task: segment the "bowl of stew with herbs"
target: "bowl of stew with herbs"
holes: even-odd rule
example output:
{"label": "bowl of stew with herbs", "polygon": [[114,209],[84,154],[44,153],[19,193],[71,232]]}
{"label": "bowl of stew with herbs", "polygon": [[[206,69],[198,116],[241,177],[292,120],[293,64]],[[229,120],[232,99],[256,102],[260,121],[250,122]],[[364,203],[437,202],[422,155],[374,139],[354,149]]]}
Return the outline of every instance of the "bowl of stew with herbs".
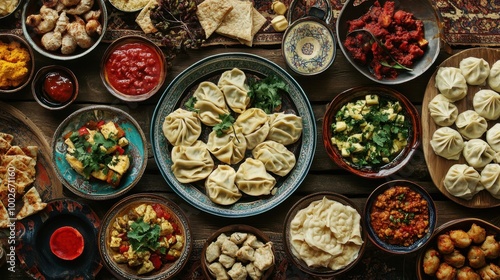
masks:
{"label": "bowl of stew with herbs", "polygon": [[404,95],[390,88],[383,86],[371,86],[367,87],[357,87],[349,89],[336,96],[328,106],[323,119],[323,142],[328,155],[337,165],[346,170],[361,177],[377,179],[385,177],[397,172],[407,164],[420,144],[421,130],[420,118],[417,110]]}
{"label": "bowl of stew with herbs", "polygon": [[385,183],[376,188],[369,196],[365,205],[364,214],[367,232],[369,238],[376,246],[385,251],[396,254],[404,254],[413,252],[424,246],[430,239],[435,228],[437,219],[436,209],[433,200],[424,188],[417,184],[406,180],[393,180]]}

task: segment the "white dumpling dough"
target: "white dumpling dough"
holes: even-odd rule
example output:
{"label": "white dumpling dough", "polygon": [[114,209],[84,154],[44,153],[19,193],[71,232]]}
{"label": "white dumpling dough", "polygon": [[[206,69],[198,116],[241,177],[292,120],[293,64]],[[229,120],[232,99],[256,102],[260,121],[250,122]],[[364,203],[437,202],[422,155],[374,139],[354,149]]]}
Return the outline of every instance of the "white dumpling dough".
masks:
{"label": "white dumpling dough", "polygon": [[500,152],[500,123],[497,123],[486,132],[486,140],[487,142],[492,148],[494,150],[497,152]]}
{"label": "white dumpling dough", "polygon": [[438,89],[440,93],[450,100],[454,102],[463,99],[467,95],[467,91],[468,87],[466,80],[461,71],[461,70],[455,67],[440,67],[437,72],[435,79],[435,85]]}
{"label": "white dumpling dough", "polygon": [[270,129],[269,133],[267,137],[268,140],[273,140],[284,145],[289,145],[294,143],[298,141],[302,134],[303,126],[301,117],[294,114],[291,114],[282,112],[280,113],[274,113],[270,115],[269,121]]}
{"label": "white dumpling dough", "polygon": [[258,145],[252,150],[252,154],[254,158],[259,160],[263,162],[265,166],[266,170],[280,176],[286,176],[296,164],[296,159],[294,154],[290,151],[282,144],[271,140],[266,140],[268,141],[263,142]]}
{"label": "white dumpling dough", "polygon": [[491,89],[496,90],[494,91],[500,92],[500,60],[498,60],[491,66],[490,71],[490,73],[488,77],[487,82]]}
{"label": "white dumpling dough", "polygon": [[489,75],[490,71],[490,67],[488,62],[482,58],[468,57],[461,60],[459,64],[459,67],[468,84],[471,85],[479,85],[484,84]]}
{"label": "white dumpling dough", "polygon": [[202,129],[201,122],[197,117],[196,113],[179,108],[166,116],[162,126],[162,130],[164,135],[171,144],[175,146],[182,145],[190,146],[198,139],[201,133]]}
{"label": "white dumpling dough", "polygon": [[458,115],[458,108],[447,98],[443,94],[438,94],[431,100],[428,106],[429,111],[432,118],[437,125],[442,126],[451,126],[455,121]]}
{"label": "white dumpling dough", "polygon": [[239,190],[235,184],[236,171],[230,166],[226,165],[218,165],[216,169],[209,175],[205,181],[205,186],[207,194],[211,201],[218,204],[223,205],[230,205],[236,203],[242,196]]}
{"label": "white dumpling dough", "polygon": [[462,137],[459,132],[449,127],[441,127],[434,132],[432,138],[430,142],[432,148],[435,154],[450,160],[458,160],[461,154],[464,147],[464,142]]}
{"label": "white dumpling dough", "polygon": [[454,164],[448,171],[444,179],[444,186],[449,193],[454,196],[468,200],[473,199],[471,198],[483,188],[480,183],[480,175],[474,168],[469,166],[465,164]]}
{"label": "white dumpling dough", "polygon": [[269,195],[276,184],[276,179],[266,171],[264,164],[260,161],[252,158],[247,158],[239,167],[237,172],[235,181],[238,188],[244,193],[252,196]]}
{"label": "white dumpling dough", "polygon": [[455,123],[457,129],[460,133],[465,139],[473,139],[480,138],[487,130],[488,124],[485,118],[479,115],[476,111],[470,110],[466,110],[458,115],[457,119]]}
{"label": "white dumpling dough", "polygon": [[269,122],[269,117],[262,109],[258,108],[250,108],[238,116],[234,124],[242,128],[242,132],[246,139],[247,145],[247,149],[252,150],[256,146],[264,141],[268,135],[270,129]]}
{"label": "white dumpling dough", "polygon": [[472,167],[477,169],[481,169],[492,161],[495,157],[496,153],[484,140],[480,139],[473,139],[466,142],[463,151],[463,155],[468,164]]}
{"label": "white dumpling dough", "polygon": [[221,122],[219,115],[230,114],[225,101],[224,95],[217,85],[211,82],[205,81],[199,84],[192,96],[197,99],[193,107],[198,110],[198,116],[203,123],[208,126],[213,126]]}
{"label": "white dumpling dough", "polygon": [[500,94],[492,90],[484,89],[479,91],[474,95],[473,100],[473,107],[476,112],[481,116],[488,120],[497,120],[500,116]]}
{"label": "white dumpling dough", "polygon": [[208,150],[219,160],[227,164],[237,164],[244,158],[247,147],[246,139],[245,138],[241,131],[241,128],[237,126],[233,126],[232,128],[227,131],[221,136],[217,136],[217,132],[213,131],[209,134],[207,145]]}
{"label": "white dumpling dough", "polygon": [[497,163],[491,163],[487,165],[486,165],[482,171],[481,172],[481,177],[480,181],[483,187],[494,197],[498,199],[500,199],[500,165]]}
{"label": "white dumpling dough", "polygon": [[189,183],[204,179],[211,173],[214,167],[214,163],[205,143],[198,139],[192,146],[186,146],[182,145],[173,147],[171,152],[172,164],[171,168],[174,175],[180,183]]}

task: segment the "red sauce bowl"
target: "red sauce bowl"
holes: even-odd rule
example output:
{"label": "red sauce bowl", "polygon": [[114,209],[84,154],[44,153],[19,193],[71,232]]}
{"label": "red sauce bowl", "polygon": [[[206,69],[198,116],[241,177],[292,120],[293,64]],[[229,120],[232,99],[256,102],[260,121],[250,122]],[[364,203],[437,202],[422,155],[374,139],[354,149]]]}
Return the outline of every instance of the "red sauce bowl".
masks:
{"label": "red sauce bowl", "polygon": [[80,232],[76,229],[70,226],[63,226],[54,231],[50,238],[50,248],[53,254],[59,258],[65,260],[73,260],[80,256],[84,249],[84,240]]}
{"label": "red sauce bowl", "polygon": [[100,75],[104,85],[111,94],[122,100],[130,102],[136,102],[145,100],[149,98],[159,91],[163,85],[167,73],[166,69],[165,56],[161,49],[151,41],[140,36],[125,36],[116,40],[108,47],[103,56],[101,63],[101,68]]}
{"label": "red sauce bowl", "polygon": [[79,92],[79,86],[77,77],[70,69],[60,65],[50,65],[42,67],[38,70],[31,84],[32,93],[36,101],[43,107],[50,110],[60,110],[66,108],[76,100]]}

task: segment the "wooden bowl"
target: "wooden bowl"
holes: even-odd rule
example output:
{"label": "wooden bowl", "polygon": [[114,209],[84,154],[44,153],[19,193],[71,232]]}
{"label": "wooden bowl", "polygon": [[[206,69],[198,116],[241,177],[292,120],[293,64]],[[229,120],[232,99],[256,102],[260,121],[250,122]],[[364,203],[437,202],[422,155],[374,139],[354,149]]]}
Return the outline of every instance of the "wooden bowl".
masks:
{"label": "wooden bowl", "polygon": [[[404,180],[393,180],[385,183],[376,188],[369,196],[365,205],[364,212],[364,216],[366,224],[365,226],[370,240],[380,249],[389,253],[396,254],[406,254],[414,252],[418,250],[424,246],[429,242],[437,223],[437,211],[433,200],[426,190],[419,185],[410,181]],[[391,244],[380,238],[375,232],[371,224],[372,220],[371,218],[372,208],[377,199],[377,197],[389,189],[396,186],[400,186],[407,187],[411,190],[419,194],[427,202],[429,219],[428,220],[428,228],[426,234],[415,241],[415,242],[408,246],[396,245]]]}
{"label": "wooden bowl", "polygon": [[[284,223],[283,235],[286,254],[293,264],[306,274],[322,279],[330,279],[340,277],[355,266],[361,259],[366,247],[366,231],[364,227],[363,216],[361,212],[353,202],[345,196],[331,192],[320,192],[305,196],[294,204],[286,215]],[[317,267],[309,266],[305,261],[297,257],[292,251],[292,247],[290,233],[292,225],[291,226],[292,221],[296,216],[299,211],[307,207],[313,203],[321,202],[324,198],[341,204],[353,208],[360,216],[359,226],[361,227],[361,237],[362,243],[359,249],[358,254],[351,262],[341,269],[335,270],[324,267]]]}
{"label": "wooden bowl", "polygon": [[[217,278],[211,273],[209,267],[208,269],[209,264],[206,258],[207,247],[213,242],[215,242],[220,235],[223,234],[227,235],[229,237],[236,232],[246,233],[255,235],[260,242],[266,243],[271,242],[268,236],[258,229],[248,225],[240,224],[236,224],[232,225],[229,225],[222,228],[213,233],[205,242],[202,250],[201,259],[201,263],[203,274],[205,277],[205,279],[214,280]],[[262,280],[269,279],[272,274],[274,269],[274,265],[262,273]],[[272,248],[274,254],[274,245]]]}
{"label": "wooden bowl", "polygon": [[[345,91],[336,96],[328,106],[323,119],[323,143],[330,158],[340,167],[354,174],[365,178],[376,179],[387,177],[397,172],[408,163],[420,144],[421,132],[422,131],[419,113],[413,104],[402,94],[390,88],[383,86],[366,86],[352,88]],[[362,99],[367,95],[372,95],[375,94],[382,98],[394,101],[398,101],[403,108],[403,113],[406,119],[410,121],[411,129],[409,133],[408,142],[407,146],[390,162],[382,165],[372,166],[356,166],[346,159],[338,148],[332,144],[331,138],[333,134],[332,125],[334,122],[336,113],[347,103]]]}
{"label": "wooden bowl", "polygon": [[[464,218],[462,219],[458,219],[447,222],[440,226],[436,229],[427,245],[423,247],[419,254],[417,258],[416,266],[417,276],[419,280],[427,280],[436,279],[435,277],[428,275],[424,272],[423,263],[425,254],[428,249],[432,248],[436,248],[437,240],[439,235],[446,233],[452,230],[464,230],[466,233],[471,227],[473,223],[485,229],[487,235],[494,235],[496,240],[498,241],[498,237],[500,233],[500,228],[492,223],[476,218]],[[467,259],[467,248],[461,249],[459,250]],[[498,265],[499,258],[496,258],[492,260],[487,260],[488,263],[492,262]],[[467,266],[467,260],[466,263]]]}
{"label": "wooden bowl", "polygon": [[3,88],[0,88],[0,94],[5,94],[17,92],[27,86],[31,80],[35,72],[35,58],[31,47],[25,39],[19,36],[13,34],[9,34],[5,33],[6,34],[0,34],[0,42],[5,44],[9,44],[13,42],[15,43],[19,43],[20,47],[27,50],[31,59],[26,64],[28,71],[24,79],[18,86],[12,87],[11,86]]}

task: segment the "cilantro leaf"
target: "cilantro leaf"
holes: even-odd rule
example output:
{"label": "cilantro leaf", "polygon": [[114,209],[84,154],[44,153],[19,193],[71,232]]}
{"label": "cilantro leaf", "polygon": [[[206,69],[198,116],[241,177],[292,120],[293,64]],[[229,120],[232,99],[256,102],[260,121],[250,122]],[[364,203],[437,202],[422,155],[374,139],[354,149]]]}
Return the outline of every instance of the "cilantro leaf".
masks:
{"label": "cilantro leaf", "polygon": [[198,112],[199,110],[195,108],[195,105],[197,101],[197,98],[193,96],[192,96],[184,104],[187,110],[195,112]]}
{"label": "cilantro leaf", "polygon": [[232,115],[228,114],[221,114],[223,115],[219,115],[221,122],[217,124],[213,127],[213,131],[215,131],[217,136],[220,137],[222,137],[227,130],[231,128],[235,121],[235,119]]}
{"label": "cilantro leaf", "polygon": [[270,75],[263,79],[258,81],[254,81],[250,83],[250,89],[248,94],[251,99],[253,104],[252,107],[260,108],[269,114],[273,112],[281,107],[282,101],[280,94],[280,90],[283,91],[288,92],[288,86],[285,82],[274,75]]}
{"label": "cilantro leaf", "polygon": [[145,251],[149,249],[155,251],[160,245],[158,241],[160,234],[160,228],[158,224],[151,225],[144,222],[142,218],[135,221],[129,226],[131,230],[127,232],[127,238],[128,238],[133,250],[138,252]]}

